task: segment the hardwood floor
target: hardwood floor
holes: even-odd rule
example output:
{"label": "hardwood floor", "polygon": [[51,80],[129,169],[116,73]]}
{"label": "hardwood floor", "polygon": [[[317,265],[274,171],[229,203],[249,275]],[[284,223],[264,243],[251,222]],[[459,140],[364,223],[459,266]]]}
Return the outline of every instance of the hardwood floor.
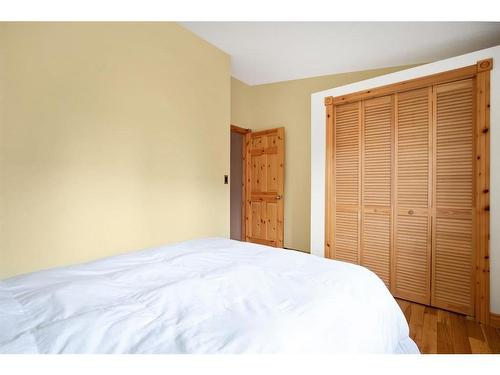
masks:
{"label": "hardwood floor", "polygon": [[416,343],[420,350],[424,354],[451,354],[455,353],[466,354],[481,354],[500,353],[500,329],[496,329],[492,327],[480,324],[462,315],[435,308],[414,303],[399,299],[396,299],[404,314],[408,322],[410,329],[410,336]]}

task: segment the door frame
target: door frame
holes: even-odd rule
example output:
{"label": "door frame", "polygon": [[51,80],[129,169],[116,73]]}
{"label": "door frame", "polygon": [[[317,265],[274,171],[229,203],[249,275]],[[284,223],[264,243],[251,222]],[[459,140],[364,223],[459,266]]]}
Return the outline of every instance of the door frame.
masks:
{"label": "door frame", "polygon": [[333,238],[332,221],[333,185],[333,146],[334,107],[338,105],[396,93],[469,78],[475,78],[475,152],[476,163],[474,175],[476,210],[476,222],[475,226],[476,238],[475,260],[473,264],[474,270],[474,300],[475,320],[484,324],[489,324],[490,318],[490,276],[489,247],[490,225],[490,137],[489,133],[490,123],[490,71],[493,67],[493,58],[478,61],[474,65],[387,85],[335,97],[329,96],[324,99],[326,110],[326,147],[325,190],[325,238],[324,257],[333,258],[332,250]]}
{"label": "door frame", "polygon": [[242,171],[241,190],[242,188],[241,199],[241,241],[246,241],[246,186],[245,182],[246,176],[246,134],[251,133],[251,129],[243,128],[233,124],[230,124],[230,133],[236,133],[242,135]]}

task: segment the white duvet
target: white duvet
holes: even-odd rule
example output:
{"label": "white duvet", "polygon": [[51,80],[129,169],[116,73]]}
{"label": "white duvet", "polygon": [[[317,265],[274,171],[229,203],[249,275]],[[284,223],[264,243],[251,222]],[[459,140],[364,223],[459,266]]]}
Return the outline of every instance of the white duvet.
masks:
{"label": "white duvet", "polygon": [[417,347],[408,336],[408,326],[400,309],[380,279],[363,267],[292,251],[280,250],[264,246],[211,237],[108,258],[85,264],[38,272],[0,281],[0,353],[297,353],[418,353]]}

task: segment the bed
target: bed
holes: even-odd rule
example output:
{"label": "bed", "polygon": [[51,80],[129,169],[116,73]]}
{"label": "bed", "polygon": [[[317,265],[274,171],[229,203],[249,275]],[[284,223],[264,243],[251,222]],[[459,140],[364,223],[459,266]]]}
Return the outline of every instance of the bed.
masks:
{"label": "bed", "polygon": [[84,264],[42,271],[0,281],[0,353],[420,353],[409,336],[408,325],[399,307],[383,283],[374,273],[363,267],[297,252],[219,238],[195,240],[102,259]]}

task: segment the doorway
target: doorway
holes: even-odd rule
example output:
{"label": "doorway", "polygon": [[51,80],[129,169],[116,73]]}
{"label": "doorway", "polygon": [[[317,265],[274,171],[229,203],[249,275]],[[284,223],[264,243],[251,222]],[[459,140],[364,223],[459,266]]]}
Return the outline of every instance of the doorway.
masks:
{"label": "doorway", "polygon": [[245,241],[245,202],[244,198],[245,188],[244,182],[245,172],[245,135],[250,132],[250,129],[245,129],[231,124],[230,137],[230,175],[231,179],[230,188],[230,238],[234,240]]}

